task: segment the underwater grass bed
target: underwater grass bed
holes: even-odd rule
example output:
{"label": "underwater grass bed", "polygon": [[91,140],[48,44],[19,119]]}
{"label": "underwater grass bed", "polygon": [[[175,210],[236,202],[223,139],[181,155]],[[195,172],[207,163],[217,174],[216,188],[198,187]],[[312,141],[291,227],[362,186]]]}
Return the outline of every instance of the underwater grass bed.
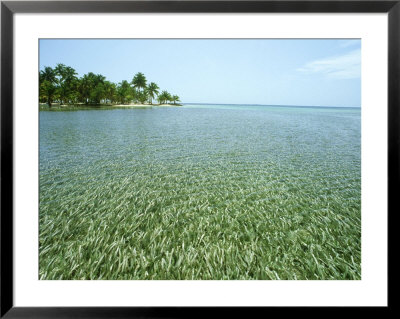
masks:
{"label": "underwater grass bed", "polygon": [[277,108],[253,110],[166,109],[65,112],[40,112],[40,164],[39,279],[103,279],[118,280],[141,279],[197,279],[201,280],[238,279],[361,279],[361,186],[360,163],[360,111],[334,110],[288,111]]}

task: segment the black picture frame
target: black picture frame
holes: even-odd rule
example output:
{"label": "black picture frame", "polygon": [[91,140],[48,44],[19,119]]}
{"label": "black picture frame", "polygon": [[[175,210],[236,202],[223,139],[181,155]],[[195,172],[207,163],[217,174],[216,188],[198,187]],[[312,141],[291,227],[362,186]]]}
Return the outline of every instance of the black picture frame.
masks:
{"label": "black picture frame", "polygon": [[[15,13],[104,13],[152,12],[168,13],[243,12],[250,13],[261,12],[280,13],[299,12],[316,13],[388,13],[388,143],[388,249],[388,260],[392,233],[389,230],[390,220],[394,214],[400,211],[398,203],[400,148],[400,1],[362,0],[348,1],[344,0],[324,1],[319,0],[295,1],[264,0],[256,1],[194,1],[1,1],[1,239],[1,297],[0,317],[11,318],[174,318],[181,317],[233,315],[253,316],[254,310],[263,314],[281,313],[282,310],[274,307],[228,308],[157,307],[153,308],[139,307],[77,307],[35,308],[15,307],[13,301],[13,131],[13,18]],[[294,308],[290,309],[302,313],[308,308]],[[380,309],[390,309],[392,302],[389,294],[388,306]],[[339,308],[329,309],[335,313]]]}

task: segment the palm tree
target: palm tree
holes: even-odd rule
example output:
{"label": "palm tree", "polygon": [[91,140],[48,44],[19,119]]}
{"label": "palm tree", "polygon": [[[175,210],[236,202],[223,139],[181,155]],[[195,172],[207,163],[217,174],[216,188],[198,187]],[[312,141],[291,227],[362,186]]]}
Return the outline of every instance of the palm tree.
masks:
{"label": "palm tree", "polygon": [[84,76],[80,79],[79,80],[79,89],[80,99],[86,104],[90,103],[89,102],[90,93],[91,89],[91,79],[90,81],[91,75],[94,73],[90,73],[83,75]]}
{"label": "palm tree", "polygon": [[122,82],[118,84],[117,91],[117,96],[119,100],[122,104],[125,104],[131,97],[131,90],[132,90],[128,82],[129,81],[123,80]]}
{"label": "palm tree", "polygon": [[41,71],[40,72],[40,80],[44,81],[48,81],[54,83],[54,85],[57,81],[56,74],[55,70],[50,67],[45,67],[45,69]]}
{"label": "palm tree", "polygon": [[167,102],[170,102],[172,99],[172,97],[170,93],[168,92],[166,92],[166,98]]}
{"label": "palm tree", "polygon": [[88,103],[95,104],[100,104],[101,100],[105,97],[105,86],[104,88],[105,77],[100,74],[95,74],[90,72],[83,76],[80,82],[80,91],[82,98],[87,105]]}
{"label": "palm tree", "polygon": [[49,107],[51,107],[54,95],[55,95],[57,88],[57,81],[56,74],[55,70],[50,67],[45,67],[45,69],[41,71],[40,70],[39,79],[39,89],[40,91],[39,96],[41,96],[46,100]]}
{"label": "palm tree", "polygon": [[117,89],[115,83],[109,82],[110,81],[105,81],[104,84],[106,98],[112,105],[114,101],[116,96],[116,91]]}
{"label": "palm tree", "polygon": [[175,106],[176,102],[180,102],[179,96],[175,95],[174,94],[171,98],[171,100]]}
{"label": "palm tree", "polygon": [[157,84],[153,82],[151,82],[147,87],[147,94],[150,100],[150,104],[152,104],[152,101],[155,97],[155,95],[158,95],[159,91],[158,92],[159,88]]}
{"label": "palm tree", "polygon": [[71,93],[75,90],[74,85],[76,84],[77,74],[75,70],[72,67],[66,66],[63,64],[57,64],[54,70],[56,74],[57,77],[57,81],[59,85],[60,103],[61,105],[66,101],[70,100],[71,96]]}
{"label": "palm tree", "polygon": [[167,103],[166,102],[169,98],[169,94],[168,92],[164,90],[165,91],[160,92],[162,93],[158,95],[159,104]]}
{"label": "palm tree", "polygon": [[146,83],[147,81],[143,73],[139,72],[134,77],[132,81],[132,85],[133,85],[135,89],[139,90],[139,91],[144,89],[145,87],[146,89]]}

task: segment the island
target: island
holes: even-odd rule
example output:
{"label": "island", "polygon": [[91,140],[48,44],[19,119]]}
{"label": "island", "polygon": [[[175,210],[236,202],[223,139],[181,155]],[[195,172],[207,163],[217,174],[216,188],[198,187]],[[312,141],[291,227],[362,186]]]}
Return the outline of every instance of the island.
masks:
{"label": "island", "polygon": [[[117,84],[107,80],[105,76],[90,72],[79,78],[75,69],[60,63],[53,68],[47,66],[39,72],[39,110],[60,110],[97,109],[102,108],[106,109],[119,108],[140,108],[181,106],[179,96],[160,89],[158,85],[154,82],[148,82],[144,74],[140,72],[136,73],[131,81],[124,80]],[[159,103],[154,104],[155,100]]]}

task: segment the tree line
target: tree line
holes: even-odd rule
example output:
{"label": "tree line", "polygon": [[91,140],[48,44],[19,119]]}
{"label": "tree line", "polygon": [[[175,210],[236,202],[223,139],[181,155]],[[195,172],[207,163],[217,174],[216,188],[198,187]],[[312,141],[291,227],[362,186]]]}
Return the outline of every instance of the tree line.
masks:
{"label": "tree line", "polygon": [[39,72],[39,103],[47,103],[50,108],[54,102],[63,105],[70,105],[83,104],[88,105],[111,104],[147,103],[152,104],[155,99],[159,104],[170,103],[176,104],[179,100],[179,96],[171,94],[165,90],[161,91],[158,85],[153,82],[148,83],[144,74],[140,72],[135,74],[131,82],[124,80],[118,84],[108,81],[103,75],[90,72],[79,78],[75,70],[71,67],[61,64],[57,64],[54,68],[46,67]]}

